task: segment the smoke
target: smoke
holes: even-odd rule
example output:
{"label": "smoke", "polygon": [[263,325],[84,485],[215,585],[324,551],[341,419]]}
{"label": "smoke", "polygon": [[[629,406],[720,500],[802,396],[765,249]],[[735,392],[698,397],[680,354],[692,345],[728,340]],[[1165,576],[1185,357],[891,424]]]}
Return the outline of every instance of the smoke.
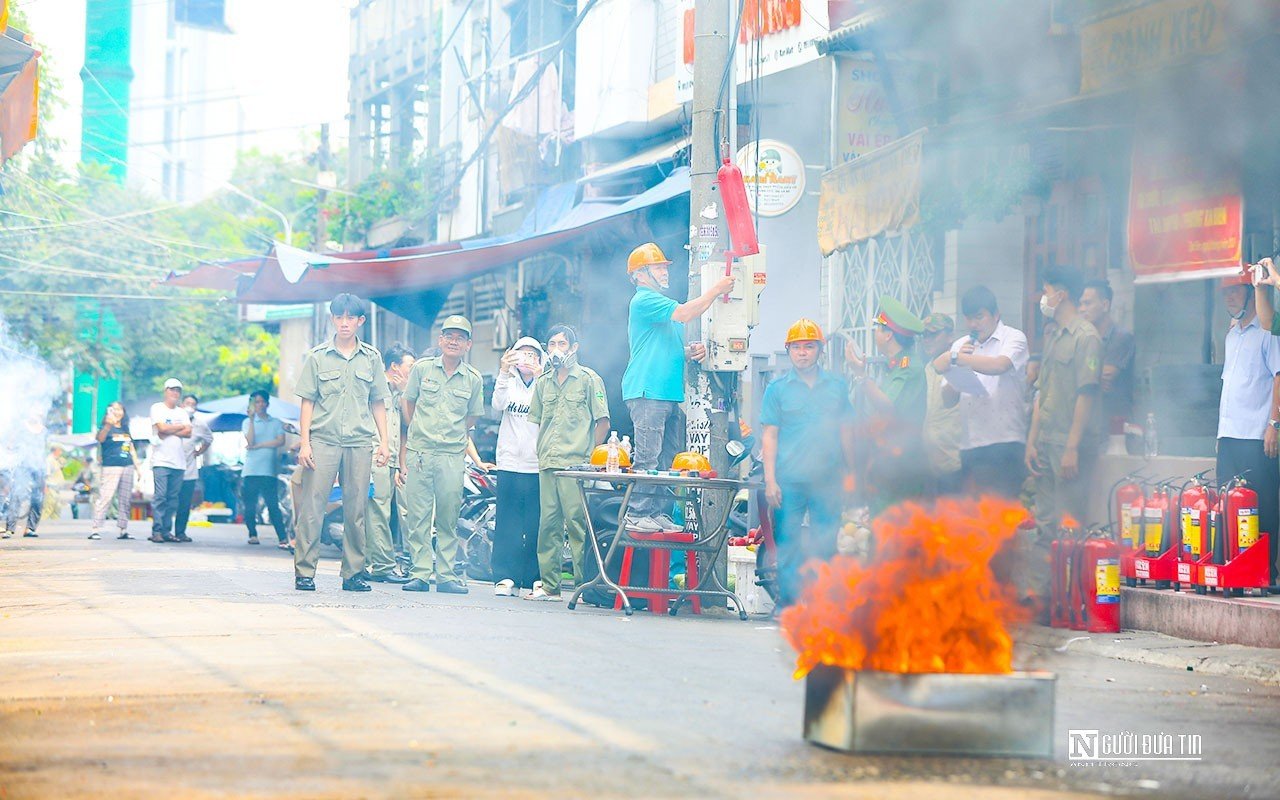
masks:
{"label": "smoke", "polygon": [[47,419],[50,410],[60,391],[60,382],[57,375],[44,361],[29,353],[29,348],[14,339],[4,318],[0,316],[0,402],[0,492],[0,503],[4,508],[9,529],[26,504],[33,500],[38,503],[42,498],[33,498],[33,492],[41,490],[46,464]]}

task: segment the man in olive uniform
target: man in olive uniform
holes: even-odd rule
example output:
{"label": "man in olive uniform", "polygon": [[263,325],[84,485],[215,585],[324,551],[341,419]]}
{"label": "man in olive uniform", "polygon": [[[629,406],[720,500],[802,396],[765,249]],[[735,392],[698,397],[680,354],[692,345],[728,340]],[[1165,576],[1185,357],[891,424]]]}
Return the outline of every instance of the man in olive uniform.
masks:
{"label": "man in olive uniform", "polygon": [[1091,477],[1099,454],[1103,434],[1100,406],[1096,403],[1102,368],[1102,341],[1096,329],[1078,312],[1078,303],[1085,284],[1078,268],[1060,265],[1046,271],[1039,308],[1046,319],[1056,323],[1056,330],[1045,342],[1025,457],[1026,466],[1035,480],[1035,517],[1038,525],[1033,545],[1029,550],[1025,590],[1036,597],[1047,597],[1050,542],[1055,538],[1064,514],[1084,523]]}
{"label": "man in olive uniform", "polygon": [[926,489],[927,469],[924,465],[922,436],[927,407],[928,390],[923,358],[917,356],[915,349],[916,337],[924,331],[924,323],[900,302],[890,297],[881,297],[879,312],[873,321],[873,337],[878,353],[888,361],[879,379],[873,380],[867,376],[867,361],[851,341],[846,347],[846,360],[853,375],[853,388],[862,390],[868,424],[865,433],[874,445],[867,454],[867,493],[872,510],[877,513],[899,501],[922,496]]}
{"label": "man in olive uniform", "polygon": [[539,471],[540,520],[537,551],[541,578],[526,599],[538,601],[560,601],[562,545],[567,529],[573,563],[575,586],[583,582],[583,560],[586,524],[585,511],[577,484],[572,479],[557,477],[554,472],[586,464],[594,447],[604,441],[609,429],[609,411],[603,382],[598,373],[577,363],[578,341],[576,332],[568,325],[556,325],[551,329],[547,347],[549,369],[535,381],[528,419],[539,426],[536,448]]}
{"label": "man in olive uniform", "polygon": [[[468,594],[465,577],[457,572],[459,542],[456,530],[463,492],[464,460],[469,431],[484,411],[482,377],[476,369],[462,360],[471,348],[472,327],[468,320],[458,314],[445,318],[438,341],[442,355],[417,361],[409,374],[402,402],[403,413],[400,470],[406,489],[408,524],[407,547],[411,561],[409,581],[402,586],[402,590],[427,592],[434,574],[437,593]],[[434,564],[431,541],[433,527],[437,538]]]}
{"label": "man in olive uniform", "polygon": [[365,566],[365,516],[371,465],[385,466],[389,458],[385,401],[390,396],[378,349],[358,339],[357,332],[366,319],[366,305],[359,297],[345,293],[337,295],[329,305],[335,334],[332,339],[309,350],[305,357],[297,384],[297,394],[301,398],[299,466],[304,470],[300,495],[301,506],[295,554],[295,589],[314,592],[314,577],[319,554],[320,532],[325,504],[337,475],[343,494],[343,524],[342,589],[348,591],[371,591],[362,574]]}
{"label": "man in olive uniform", "polygon": [[410,372],[415,362],[415,354],[400,343],[395,343],[383,355],[385,374],[391,394],[389,403],[393,416],[388,428],[390,460],[385,467],[374,466],[372,474],[373,495],[370,499],[366,520],[366,542],[369,580],[397,584],[405,583],[410,579],[401,574],[397,568],[392,531],[393,514],[402,534],[404,529],[405,507],[402,488],[396,479],[399,474],[399,457],[401,442],[400,405]]}

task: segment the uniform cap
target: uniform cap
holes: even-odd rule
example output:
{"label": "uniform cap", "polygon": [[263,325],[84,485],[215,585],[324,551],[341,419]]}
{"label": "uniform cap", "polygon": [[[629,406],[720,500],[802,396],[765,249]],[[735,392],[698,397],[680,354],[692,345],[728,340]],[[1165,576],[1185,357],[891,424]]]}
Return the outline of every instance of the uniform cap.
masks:
{"label": "uniform cap", "polygon": [[948,315],[937,313],[932,313],[923,319],[923,329],[925,333],[932,334],[943,332],[950,332],[954,330],[954,320]]}
{"label": "uniform cap", "polygon": [[874,321],[887,327],[895,333],[905,336],[916,336],[924,331],[924,322],[908,310],[900,301],[888,296],[883,296],[880,301],[880,311]]}
{"label": "uniform cap", "polygon": [[460,330],[466,333],[468,336],[472,336],[472,327],[470,322],[462,315],[452,315],[445,318],[441,326],[442,332],[446,330]]}

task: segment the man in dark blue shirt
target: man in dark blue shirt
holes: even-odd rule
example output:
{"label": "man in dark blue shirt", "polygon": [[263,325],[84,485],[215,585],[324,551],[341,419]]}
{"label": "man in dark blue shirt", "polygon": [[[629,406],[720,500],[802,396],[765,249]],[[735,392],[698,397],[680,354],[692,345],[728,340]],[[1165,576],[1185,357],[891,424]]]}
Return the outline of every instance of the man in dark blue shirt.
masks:
{"label": "man in dark blue shirt", "polygon": [[[836,553],[836,536],[840,522],[842,489],[852,474],[854,423],[846,380],[819,367],[825,339],[818,324],[803,318],[791,326],[786,337],[786,347],[793,369],[767,386],[763,398],[760,420],[763,427],[762,453],[767,501],[775,511],[775,535],[778,551],[779,606],[794,604],[800,589],[800,569],[808,558],[828,559]],[[809,516],[809,540],[802,541],[801,527],[806,511]]]}

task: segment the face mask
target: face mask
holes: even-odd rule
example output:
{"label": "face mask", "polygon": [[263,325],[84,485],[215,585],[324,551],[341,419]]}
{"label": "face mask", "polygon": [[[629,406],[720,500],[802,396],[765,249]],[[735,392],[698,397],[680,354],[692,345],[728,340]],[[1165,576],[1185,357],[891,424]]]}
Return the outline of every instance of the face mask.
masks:
{"label": "face mask", "polygon": [[1042,314],[1048,319],[1053,319],[1056,313],[1056,305],[1051,305],[1048,300],[1046,295],[1042,295],[1039,302],[1039,306]]}

